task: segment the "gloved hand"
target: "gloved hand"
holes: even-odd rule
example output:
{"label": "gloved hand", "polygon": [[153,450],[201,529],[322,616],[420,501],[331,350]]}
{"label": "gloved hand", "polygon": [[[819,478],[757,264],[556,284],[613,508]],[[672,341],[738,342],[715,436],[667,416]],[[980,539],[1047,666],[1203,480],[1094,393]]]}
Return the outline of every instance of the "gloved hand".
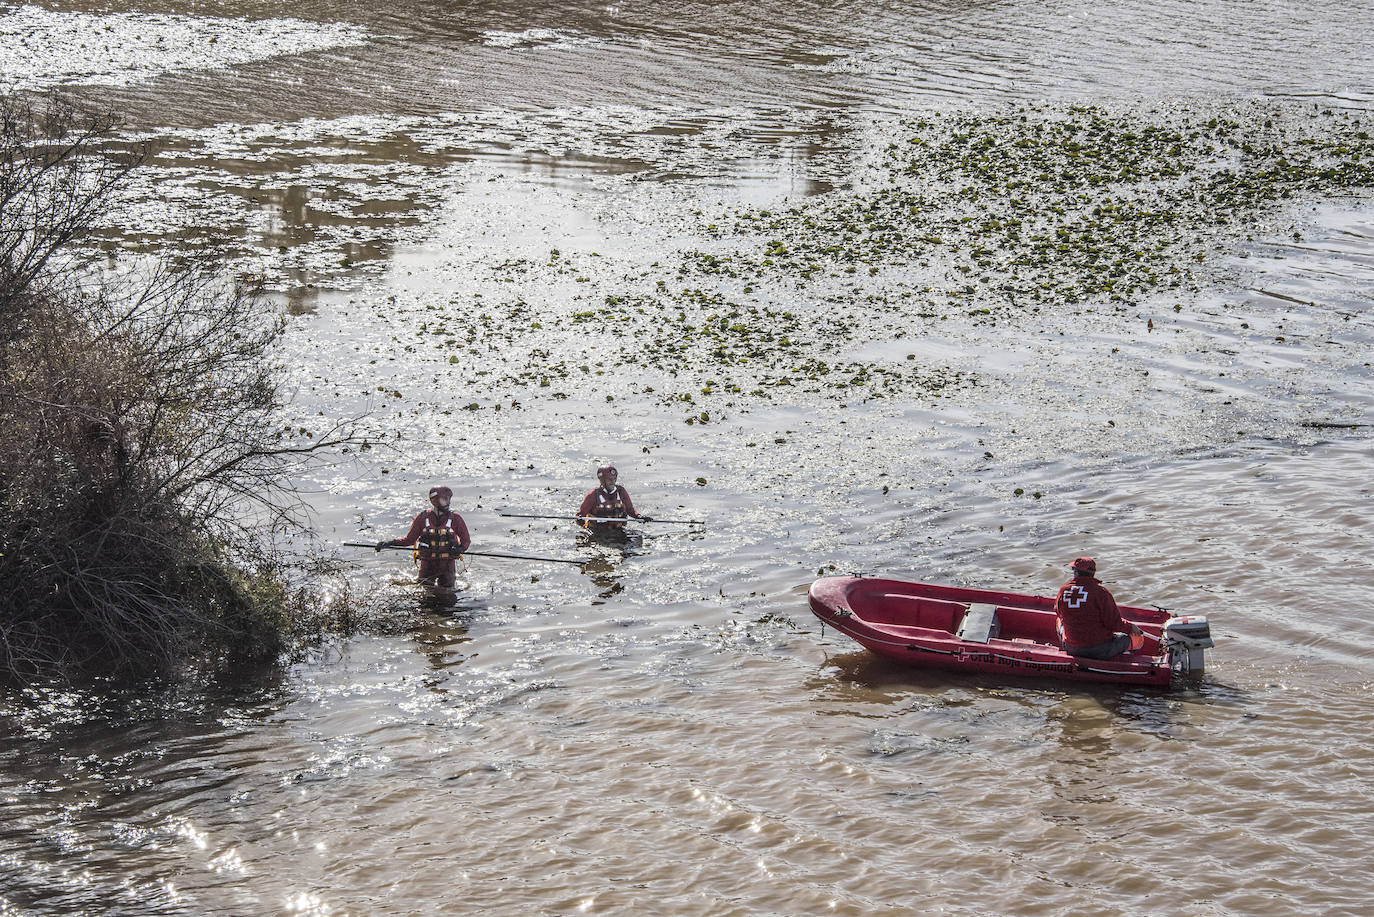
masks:
{"label": "gloved hand", "polygon": [[636,517],[639,521],[648,522],[652,522],[653,518],[650,516],[641,514]]}
{"label": "gloved hand", "polygon": [[375,552],[379,552],[383,549],[392,546],[394,542],[393,540],[384,540],[378,542],[374,547]]}

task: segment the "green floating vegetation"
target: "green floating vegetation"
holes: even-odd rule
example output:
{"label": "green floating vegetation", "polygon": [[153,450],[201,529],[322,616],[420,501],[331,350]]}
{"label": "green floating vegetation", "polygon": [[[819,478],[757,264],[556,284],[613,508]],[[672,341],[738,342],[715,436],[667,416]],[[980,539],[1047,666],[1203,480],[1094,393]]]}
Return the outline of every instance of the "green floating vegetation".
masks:
{"label": "green floating vegetation", "polygon": [[737,235],[757,237],[758,243],[738,253],[690,253],[680,272],[685,276],[722,276],[754,282],[781,277],[799,282],[897,266],[943,266],[945,285],[925,292],[976,315],[1095,301],[1123,303],[1166,289],[1196,287],[1198,269],[1218,240],[1243,234],[1253,221],[1291,198],[1363,190],[1374,186],[1374,143],[1356,115],[1309,109],[1295,111],[1253,102],[1222,118],[1190,111],[1110,112],[1100,107],[1020,105],[997,113],[955,113],[904,122],[905,135],[888,146],[881,170],[861,190],[806,200],[785,210],[740,210],[729,223]]}
{"label": "green floating vegetation", "polygon": [[509,297],[455,297],[439,310],[454,320],[447,325],[430,313],[404,350],[427,349],[454,377],[485,390],[570,388],[626,379],[688,425],[719,424],[734,410],[769,401],[936,399],[978,382],[974,374],[907,358],[863,359],[864,345],[918,337],[936,321],[991,324],[1034,313],[1123,311],[1150,297],[1186,298],[1224,269],[1220,255],[1251,239],[1258,224],[1272,237],[1292,234],[1281,222],[1282,208],[1297,199],[1366,192],[1374,185],[1374,143],[1358,115],[1248,101],[1216,116],[1195,104],[1148,110],[1076,105],[1017,104],[993,111],[950,112],[900,122],[875,165],[856,178],[855,187],[777,207],[696,214],[702,228],[693,248],[634,268],[591,254],[550,249],[547,258],[519,258],[492,265],[494,276],[511,284]]}

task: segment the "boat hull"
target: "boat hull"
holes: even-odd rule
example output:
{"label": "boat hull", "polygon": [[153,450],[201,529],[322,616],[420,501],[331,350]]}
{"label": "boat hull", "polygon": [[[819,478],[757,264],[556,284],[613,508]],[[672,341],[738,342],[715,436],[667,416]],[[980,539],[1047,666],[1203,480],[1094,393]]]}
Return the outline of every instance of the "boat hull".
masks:
{"label": "boat hull", "polygon": [[[1169,615],[1156,609],[1119,606],[1124,619],[1136,625],[1146,636],[1144,646],[1108,660],[1092,660],[1069,656],[1057,644],[1053,598],[1000,591],[952,587],[879,578],[829,577],[816,580],[809,592],[809,606],[821,621],[845,634],[872,653],[911,666],[1033,678],[1169,686],[1173,669],[1168,649],[1161,645],[1160,632]],[[961,638],[958,631],[971,607],[995,607],[998,629],[983,641],[978,633],[973,640]]]}

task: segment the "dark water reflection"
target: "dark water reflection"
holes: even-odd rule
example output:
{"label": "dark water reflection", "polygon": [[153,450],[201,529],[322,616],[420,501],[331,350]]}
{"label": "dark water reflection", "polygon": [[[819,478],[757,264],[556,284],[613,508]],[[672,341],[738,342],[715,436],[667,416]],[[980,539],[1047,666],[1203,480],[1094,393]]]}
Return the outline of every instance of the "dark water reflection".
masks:
{"label": "dark water reflection", "polygon": [[[1242,5],[1174,2],[1106,7],[1087,3],[947,2],[835,4],[601,3],[446,4],[410,1],[383,6],[321,1],[292,5],[289,15],[303,21],[350,24],[366,35],[362,41],[294,57],[274,57],[211,74],[180,72],[143,85],[112,91],[107,97],[142,123],[176,125],[334,118],[360,113],[419,113],[503,107],[542,109],[596,102],[609,105],[676,104],[899,109],[961,97],[1146,95],[1237,92],[1369,102],[1366,36],[1374,24],[1367,4],[1339,0],[1295,6],[1270,0]],[[199,15],[269,19],[283,15],[277,4],[227,2],[196,8]],[[139,11],[184,14],[184,6],[169,4],[138,7]]]}
{"label": "dark water reflection", "polygon": [[646,537],[640,532],[607,528],[603,530],[588,530],[577,533],[577,545],[588,559],[580,569],[598,589],[600,599],[609,599],[624,590],[624,583],[618,573],[620,567],[631,559],[644,553]]}
{"label": "dark water reflection", "polygon": [[[100,686],[92,690],[36,687],[8,693],[0,714],[0,792],[4,799],[4,818],[0,825],[0,900],[14,913],[188,913],[168,884],[180,855],[165,850],[179,838],[198,844],[195,831],[180,813],[205,803],[211,813],[231,810],[253,761],[272,757],[272,727],[293,697],[279,670],[225,684]],[[104,873],[128,877],[112,883],[92,876]]]}

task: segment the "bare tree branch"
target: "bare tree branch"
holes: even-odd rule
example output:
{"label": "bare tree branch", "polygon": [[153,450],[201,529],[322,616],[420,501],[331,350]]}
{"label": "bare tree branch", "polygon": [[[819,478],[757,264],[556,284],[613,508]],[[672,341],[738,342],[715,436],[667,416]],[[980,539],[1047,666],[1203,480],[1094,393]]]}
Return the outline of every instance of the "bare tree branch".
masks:
{"label": "bare tree branch", "polygon": [[274,535],[298,525],[300,501],[290,483],[294,471],[359,438],[345,424],[314,432],[308,441],[286,434],[287,403],[275,350],[287,325],[254,285],[236,282],[211,261],[159,267],[136,278],[98,280],[69,269],[66,251],[103,213],[139,156],[113,152],[113,119],[87,116],[53,101],[42,107],[0,98],[0,430],[0,642],[0,676],[93,664],[124,671],[169,670],[193,647],[219,646],[223,652],[273,653],[281,641],[292,593]]}

